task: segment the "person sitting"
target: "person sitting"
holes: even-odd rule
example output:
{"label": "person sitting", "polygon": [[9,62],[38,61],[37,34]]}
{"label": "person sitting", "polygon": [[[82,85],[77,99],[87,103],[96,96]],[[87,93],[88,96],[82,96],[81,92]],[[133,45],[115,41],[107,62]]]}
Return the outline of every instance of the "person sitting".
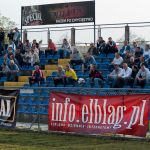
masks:
{"label": "person sitting", "polygon": [[61,65],[59,65],[57,69],[57,73],[56,77],[53,78],[54,83],[55,87],[59,84],[63,84],[65,87],[66,82],[65,75],[65,71]]}
{"label": "person sitting", "polygon": [[38,87],[43,81],[44,83],[44,76],[42,71],[38,65],[35,66],[35,71],[33,72],[32,77],[29,77],[29,82],[30,86],[34,83],[38,83]]}
{"label": "person sitting", "polygon": [[53,39],[49,39],[48,42],[48,47],[45,51],[45,55],[47,58],[47,54],[54,55],[58,52],[56,51],[56,47],[55,43],[51,40]]}
{"label": "person sitting", "polygon": [[146,44],[145,47],[143,54],[143,56],[145,60],[146,63],[149,63],[150,57],[150,45],[148,44]]}
{"label": "person sitting", "polygon": [[30,59],[31,63],[31,67],[32,66],[38,65],[40,60],[39,61],[39,56],[36,51],[35,53],[33,49],[31,49],[31,61]]}
{"label": "person sitting", "polygon": [[17,81],[18,78],[19,68],[17,65],[18,64],[14,64],[16,63],[12,60],[10,60],[10,63],[8,67],[9,67],[10,71],[10,75],[8,79],[8,81]]}
{"label": "person sitting", "polygon": [[74,87],[75,85],[76,84],[78,79],[75,71],[71,68],[70,69],[70,65],[66,65],[65,76],[66,74],[66,84],[72,84]]}
{"label": "person sitting", "polygon": [[123,68],[120,74],[117,76],[116,83],[114,83],[114,88],[121,88],[125,85],[128,85],[131,77],[132,71],[132,69],[128,67],[129,66],[125,63],[123,63]]}
{"label": "person sitting", "polygon": [[10,75],[10,70],[7,64],[3,63],[1,67],[2,67],[2,69],[0,73],[0,78],[6,76],[7,78],[7,80],[9,80],[11,73]]}
{"label": "person sitting", "polygon": [[94,44],[95,43],[91,43],[89,49],[88,48],[88,53],[92,54],[90,55],[95,55],[95,56],[99,54],[98,48],[97,50]]}
{"label": "person sitting", "polygon": [[89,78],[86,79],[86,82],[87,86],[93,87],[91,86],[93,86],[97,88],[101,87],[102,89],[103,85],[103,83],[104,77],[103,79],[102,73],[97,70],[96,71],[96,66],[95,65],[91,65],[90,67]]}
{"label": "person sitting", "polygon": [[119,52],[121,56],[124,56],[126,53],[126,51],[130,52],[131,48],[129,44],[128,45],[128,41],[124,41],[124,45],[123,46],[120,50],[120,52]]}
{"label": "person sitting", "polygon": [[82,72],[86,72],[85,71],[90,69],[90,66],[91,64],[96,65],[96,61],[94,57],[89,53],[86,53],[85,58],[84,56],[84,61],[82,65]]}
{"label": "person sitting", "polygon": [[114,66],[114,64],[119,64],[117,65],[121,66],[123,62],[123,58],[121,57],[119,53],[115,53],[115,56],[113,60],[109,66],[109,71],[112,71]]}
{"label": "person sitting", "polygon": [[131,54],[129,50],[126,50],[124,54],[123,62],[129,64],[130,62]]}
{"label": "person sitting", "polygon": [[106,52],[105,50],[106,54],[106,55],[110,53],[114,53],[118,52],[118,50],[116,44],[112,39],[110,36],[108,39],[108,41],[106,45]]}
{"label": "person sitting", "polygon": [[83,63],[83,59],[79,51],[75,48],[74,47],[72,54],[70,56],[70,60],[71,58],[70,63],[70,64],[73,68],[77,65],[82,65]]}
{"label": "person sitting", "polygon": [[64,40],[63,38],[63,43],[61,47],[58,51],[58,53],[61,59],[62,58],[69,58],[70,57],[71,49],[70,51],[71,47],[69,43],[66,38]]}
{"label": "person sitting", "polygon": [[115,84],[118,76],[120,76],[122,72],[122,68],[120,68],[118,64],[114,64],[114,69],[108,76],[108,80],[107,78],[109,84],[109,81],[113,81],[111,83],[111,87],[114,87]]}
{"label": "person sitting", "polygon": [[135,63],[138,65],[140,61],[140,57],[144,54],[143,53],[140,47],[136,47],[135,54],[134,55],[135,59]]}
{"label": "person sitting", "polygon": [[96,47],[100,54],[101,53],[105,53],[106,45],[106,44],[102,37],[99,37],[97,41],[97,47]]}
{"label": "person sitting", "polygon": [[142,87],[140,88],[144,88],[144,87],[147,83],[147,81],[150,77],[150,72],[148,68],[146,68],[144,63],[140,65],[142,66],[141,67],[136,76],[134,85],[136,85],[136,84],[140,86]]}

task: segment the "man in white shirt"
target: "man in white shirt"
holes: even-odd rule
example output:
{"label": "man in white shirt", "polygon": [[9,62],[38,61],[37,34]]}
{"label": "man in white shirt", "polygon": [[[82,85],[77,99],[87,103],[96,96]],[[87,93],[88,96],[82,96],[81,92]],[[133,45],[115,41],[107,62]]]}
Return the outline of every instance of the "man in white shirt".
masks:
{"label": "man in white shirt", "polygon": [[128,67],[127,63],[123,63],[123,68],[121,72],[118,76],[116,80],[115,87],[117,87],[122,88],[123,86],[128,84],[131,77],[132,71],[132,69]]}
{"label": "man in white shirt", "polygon": [[109,67],[109,71],[113,71],[112,70],[114,66],[114,64],[118,64],[120,67],[123,62],[123,59],[120,55],[119,53],[115,53],[115,57],[111,63]]}
{"label": "man in white shirt", "polygon": [[144,62],[143,64],[142,62],[141,67],[139,71],[136,76],[135,80],[135,84],[142,86],[141,87],[141,88],[145,88],[144,87],[147,83],[148,79],[150,79],[150,72],[148,68],[146,68]]}

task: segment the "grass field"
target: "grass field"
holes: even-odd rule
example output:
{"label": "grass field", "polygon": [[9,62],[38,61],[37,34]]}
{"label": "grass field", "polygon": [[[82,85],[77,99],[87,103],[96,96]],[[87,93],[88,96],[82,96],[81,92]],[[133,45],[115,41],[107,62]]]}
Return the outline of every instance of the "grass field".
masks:
{"label": "grass field", "polygon": [[111,140],[107,138],[88,137],[80,136],[53,134],[48,134],[30,131],[24,132],[26,131],[12,131],[0,130],[0,150],[150,150],[150,142],[146,142],[137,140],[127,140],[123,139],[119,140],[115,139],[116,140]]}

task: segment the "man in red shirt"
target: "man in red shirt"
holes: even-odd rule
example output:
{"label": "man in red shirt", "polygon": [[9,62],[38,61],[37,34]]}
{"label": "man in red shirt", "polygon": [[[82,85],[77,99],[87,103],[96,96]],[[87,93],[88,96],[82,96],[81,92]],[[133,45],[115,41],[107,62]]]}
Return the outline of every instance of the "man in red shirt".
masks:
{"label": "man in red shirt", "polygon": [[45,55],[47,58],[47,54],[54,55],[58,52],[56,52],[56,47],[55,43],[53,43],[52,39],[49,39],[48,43],[48,47],[45,51]]}

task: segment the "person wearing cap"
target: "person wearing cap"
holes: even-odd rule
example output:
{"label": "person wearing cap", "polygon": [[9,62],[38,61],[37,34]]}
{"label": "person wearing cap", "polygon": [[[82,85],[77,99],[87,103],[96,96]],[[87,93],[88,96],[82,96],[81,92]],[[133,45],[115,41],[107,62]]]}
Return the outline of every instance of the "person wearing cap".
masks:
{"label": "person wearing cap", "polygon": [[17,79],[19,71],[19,66],[18,68],[17,64],[15,64],[14,60],[10,60],[9,66],[8,66],[10,70],[11,75],[10,76],[8,80],[11,81],[17,81]]}
{"label": "person wearing cap", "polygon": [[38,87],[41,83],[42,82],[44,81],[44,75],[42,71],[38,65],[35,66],[35,71],[33,72],[32,77],[29,77],[29,82],[30,86],[34,83],[38,83]]}
{"label": "person wearing cap", "polygon": [[75,82],[76,83],[78,79],[76,73],[70,66],[71,65],[66,65],[65,75],[66,77],[66,83],[69,84],[73,84],[71,85],[75,86]]}
{"label": "person wearing cap", "polygon": [[111,81],[111,87],[114,87],[115,84],[118,76],[120,76],[122,71],[122,67],[121,69],[118,64],[114,64],[114,70],[109,74],[107,78],[109,84]]}
{"label": "person wearing cap", "polygon": [[144,88],[144,87],[147,83],[147,82],[150,78],[150,72],[148,68],[146,68],[144,63],[140,65],[142,66],[141,67],[136,76],[134,85],[136,85],[136,84],[140,86],[142,87],[140,88]]}

